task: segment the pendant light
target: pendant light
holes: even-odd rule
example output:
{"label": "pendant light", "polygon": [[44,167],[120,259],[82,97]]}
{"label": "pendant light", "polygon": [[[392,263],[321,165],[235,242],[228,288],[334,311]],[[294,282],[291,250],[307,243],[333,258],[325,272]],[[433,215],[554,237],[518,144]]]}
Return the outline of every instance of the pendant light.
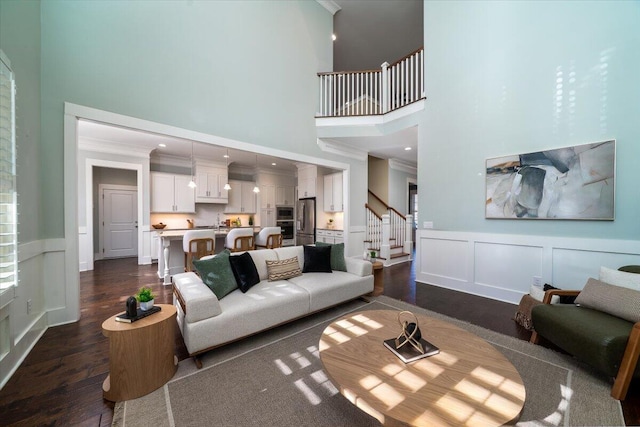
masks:
{"label": "pendant light", "polygon": [[192,140],[191,149],[191,179],[189,183],[188,182],[188,187],[193,189],[197,186],[194,179],[194,143]]}
{"label": "pendant light", "polygon": [[[260,191],[260,190],[256,182],[256,184],[253,189],[254,194],[255,193],[259,193]],[[256,153],[256,164],[255,171],[257,174],[258,166],[258,156]]]}
{"label": "pendant light", "polygon": [[[225,158],[226,158],[227,174],[228,174],[229,157],[228,153],[228,149],[227,147]],[[231,190],[231,187],[227,179],[227,184],[226,182],[223,188],[227,191]]]}

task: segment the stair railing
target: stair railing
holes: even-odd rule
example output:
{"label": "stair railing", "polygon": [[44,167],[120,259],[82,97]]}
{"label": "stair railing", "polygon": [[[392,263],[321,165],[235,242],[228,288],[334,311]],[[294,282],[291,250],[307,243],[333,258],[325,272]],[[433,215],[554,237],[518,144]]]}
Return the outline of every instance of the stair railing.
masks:
{"label": "stair railing", "polygon": [[420,48],[392,64],[383,63],[380,70],[374,70],[318,73],[319,83],[319,107],[316,117],[335,117],[375,115],[384,114],[425,98],[424,81],[424,49]]}
{"label": "stair railing", "polygon": [[401,248],[404,253],[411,254],[413,249],[413,215],[404,216],[394,208],[389,206],[374,193],[369,190],[370,202],[374,202],[384,207],[387,211],[381,215],[375,212],[370,203],[365,204],[366,214],[366,221],[367,227],[365,240],[369,246],[365,249],[376,250],[381,258],[388,261],[391,257],[392,249]]}

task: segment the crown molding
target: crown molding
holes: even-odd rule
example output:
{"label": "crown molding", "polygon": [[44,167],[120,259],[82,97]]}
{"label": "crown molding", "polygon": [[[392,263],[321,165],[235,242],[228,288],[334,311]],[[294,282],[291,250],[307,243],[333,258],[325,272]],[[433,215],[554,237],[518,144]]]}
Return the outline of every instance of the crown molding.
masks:
{"label": "crown molding", "polygon": [[78,144],[78,149],[81,151],[86,151],[104,153],[123,155],[125,152],[127,156],[149,159],[152,149],[132,146],[127,144],[121,144],[110,141],[93,138],[84,137],[79,139]]}
{"label": "crown molding", "polygon": [[331,0],[316,0],[317,2],[333,15],[338,12],[341,8],[335,1]]}
{"label": "crown molding", "polygon": [[336,141],[328,139],[322,139],[318,138],[317,143],[321,150],[327,152],[354,159],[361,161],[367,161],[368,157],[368,152],[351,147],[349,147]]}
{"label": "crown molding", "polygon": [[410,164],[397,159],[389,159],[389,166],[392,170],[393,169],[408,173],[413,175],[417,175],[417,167]]}

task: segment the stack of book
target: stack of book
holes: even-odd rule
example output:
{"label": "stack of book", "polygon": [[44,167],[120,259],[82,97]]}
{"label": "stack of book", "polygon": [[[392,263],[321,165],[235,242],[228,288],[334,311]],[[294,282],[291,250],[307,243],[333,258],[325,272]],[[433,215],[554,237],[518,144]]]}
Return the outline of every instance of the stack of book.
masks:
{"label": "stack of book", "polygon": [[128,316],[126,312],[116,316],[116,321],[128,323],[131,323],[153,314],[159,312],[162,308],[159,306],[153,306],[151,309],[144,311],[138,308],[136,316],[132,317]]}

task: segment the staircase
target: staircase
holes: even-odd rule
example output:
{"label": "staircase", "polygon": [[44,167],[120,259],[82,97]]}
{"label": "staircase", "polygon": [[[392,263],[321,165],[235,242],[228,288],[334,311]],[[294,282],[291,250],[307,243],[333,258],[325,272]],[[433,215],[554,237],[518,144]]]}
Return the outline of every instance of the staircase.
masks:
{"label": "staircase", "polygon": [[369,190],[369,194],[376,200],[376,204],[382,205],[383,214],[379,215],[369,203],[365,204],[366,214],[366,226],[365,249],[368,252],[373,251],[377,252],[375,258],[381,261],[386,266],[404,262],[411,261],[412,245],[413,247],[412,234],[413,220],[412,215],[404,216],[395,209],[389,206],[373,193]]}

